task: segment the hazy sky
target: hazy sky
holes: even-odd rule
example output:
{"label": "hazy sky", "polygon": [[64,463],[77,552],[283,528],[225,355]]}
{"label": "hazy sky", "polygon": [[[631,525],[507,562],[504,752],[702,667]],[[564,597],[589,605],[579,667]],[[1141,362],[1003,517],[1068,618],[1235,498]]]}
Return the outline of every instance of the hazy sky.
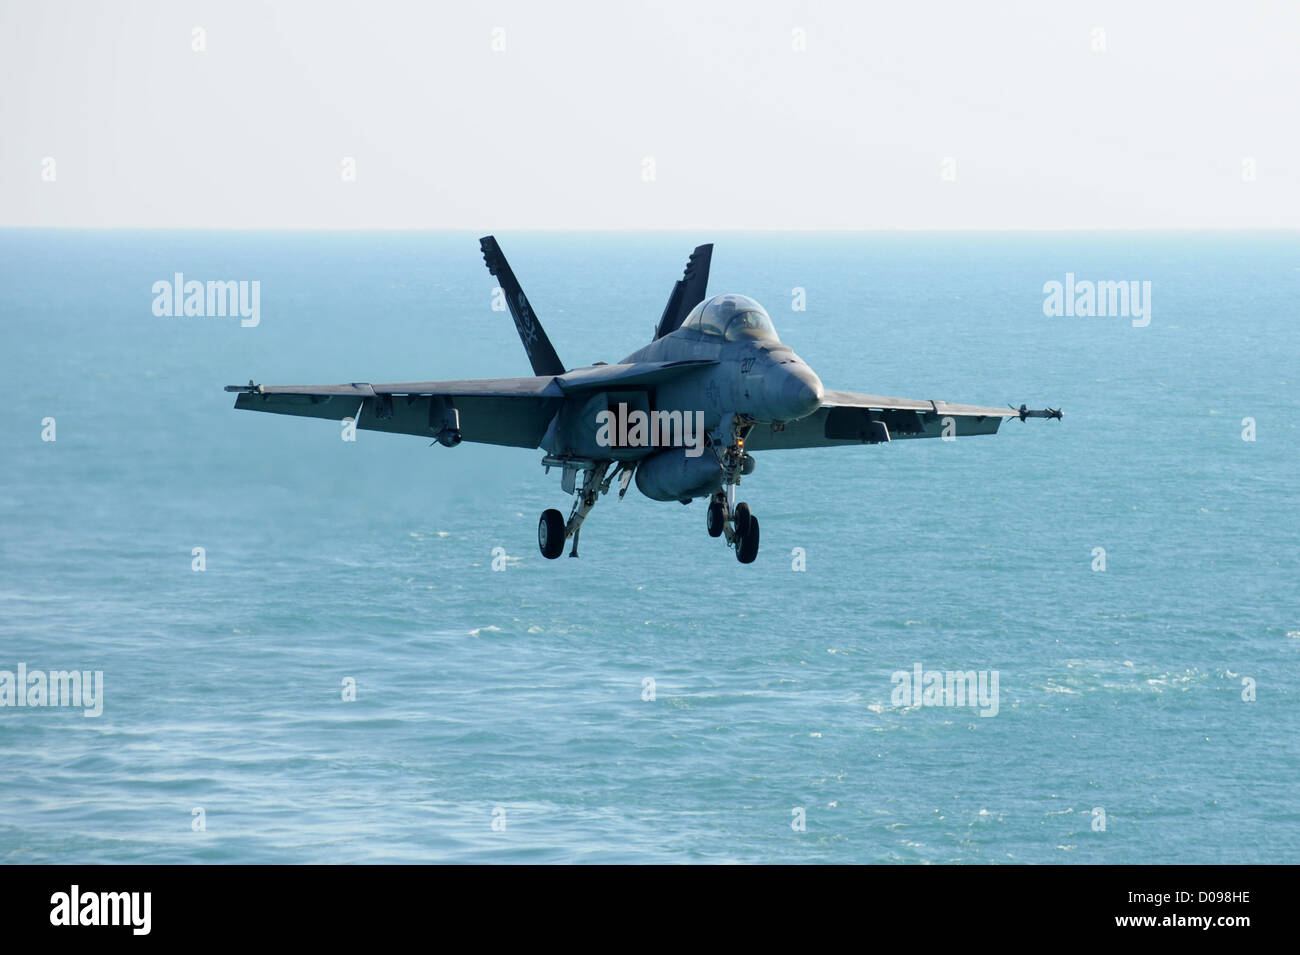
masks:
{"label": "hazy sky", "polygon": [[[0,225],[365,228],[870,229],[1300,227],[1300,2],[1235,2],[752,2],[257,2],[0,0]],[[345,156],[355,159],[355,181],[344,181]]]}

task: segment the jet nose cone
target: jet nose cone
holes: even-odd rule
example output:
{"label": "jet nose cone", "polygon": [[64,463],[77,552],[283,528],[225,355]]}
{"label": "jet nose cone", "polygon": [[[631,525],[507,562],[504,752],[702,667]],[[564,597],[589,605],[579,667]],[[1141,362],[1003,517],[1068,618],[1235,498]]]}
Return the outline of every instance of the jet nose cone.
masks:
{"label": "jet nose cone", "polygon": [[787,375],[781,389],[782,420],[793,420],[805,417],[820,407],[824,394],[823,385],[817,375],[804,365],[786,365]]}

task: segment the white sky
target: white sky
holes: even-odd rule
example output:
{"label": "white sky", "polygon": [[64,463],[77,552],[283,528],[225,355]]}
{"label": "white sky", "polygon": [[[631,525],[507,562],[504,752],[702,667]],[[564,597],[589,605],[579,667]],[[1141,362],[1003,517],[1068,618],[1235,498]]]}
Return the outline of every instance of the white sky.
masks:
{"label": "white sky", "polygon": [[[262,2],[0,0],[0,226],[546,229],[856,229],[1295,228],[1300,226],[1300,2],[826,2],[446,2]],[[344,156],[356,158],[357,182],[341,181]],[[195,26],[206,29],[206,53],[191,50]],[[505,53],[491,50],[493,27],[505,29]],[[956,160],[956,182],[940,178],[945,156]],[[794,28],[806,30],[807,52],[792,51]],[[55,182],[41,180],[45,157],[55,159]],[[1097,27],[1104,29],[1106,52],[1090,49]],[[641,178],[647,156],[654,158],[655,182]],[[1242,181],[1246,157],[1253,158],[1255,181]]]}

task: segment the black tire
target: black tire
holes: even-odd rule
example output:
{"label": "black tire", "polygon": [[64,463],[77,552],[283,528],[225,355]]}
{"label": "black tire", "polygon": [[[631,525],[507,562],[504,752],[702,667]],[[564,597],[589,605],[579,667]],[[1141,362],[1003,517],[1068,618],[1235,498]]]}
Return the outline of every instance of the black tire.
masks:
{"label": "black tire", "polygon": [[542,513],[538,527],[538,540],[539,548],[543,556],[548,559],[556,559],[562,554],[565,543],[565,521],[560,511],[556,509],[547,509]]}
{"label": "black tire", "polygon": [[709,536],[715,538],[719,537],[723,533],[724,521],[724,508],[721,502],[713,501],[709,504],[706,516],[706,526]]}
{"label": "black tire", "polygon": [[760,536],[758,519],[751,516],[748,523],[748,528],[745,534],[740,537],[737,549],[737,559],[742,563],[748,564],[754,561],[758,553]]}
{"label": "black tire", "polygon": [[733,524],[736,533],[743,538],[748,532],[749,522],[752,520],[750,508],[746,502],[741,502],[736,506],[735,513],[733,517]]}

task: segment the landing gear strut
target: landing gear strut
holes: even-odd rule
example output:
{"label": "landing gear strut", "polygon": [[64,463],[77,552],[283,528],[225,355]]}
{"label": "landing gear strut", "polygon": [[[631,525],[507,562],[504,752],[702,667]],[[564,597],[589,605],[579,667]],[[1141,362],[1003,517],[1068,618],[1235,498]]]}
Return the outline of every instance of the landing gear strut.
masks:
{"label": "landing gear strut", "polygon": [[716,433],[719,438],[713,449],[723,473],[723,488],[713,495],[707,513],[707,530],[711,537],[725,536],[728,546],[734,548],[740,563],[751,563],[755,560],[759,546],[759,525],[746,502],[735,503],[736,489],[743,475],[753,472],[754,460],[744,450],[745,440],[753,425],[751,421],[735,416],[727,416]]}
{"label": "landing gear strut", "polygon": [[[545,467],[559,466],[564,468],[562,489],[577,495],[567,522],[562,518],[560,510],[552,509],[544,511],[539,522],[538,541],[541,554],[548,559],[558,558],[563,551],[565,542],[571,537],[573,542],[569,557],[578,558],[578,543],[581,528],[588,514],[600,496],[608,492],[615,477],[620,477],[619,500],[625,495],[634,472],[635,463],[620,463],[613,473],[608,473],[614,461],[593,461],[548,456],[542,460]],[[582,475],[581,487],[576,483],[579,471]]]}

